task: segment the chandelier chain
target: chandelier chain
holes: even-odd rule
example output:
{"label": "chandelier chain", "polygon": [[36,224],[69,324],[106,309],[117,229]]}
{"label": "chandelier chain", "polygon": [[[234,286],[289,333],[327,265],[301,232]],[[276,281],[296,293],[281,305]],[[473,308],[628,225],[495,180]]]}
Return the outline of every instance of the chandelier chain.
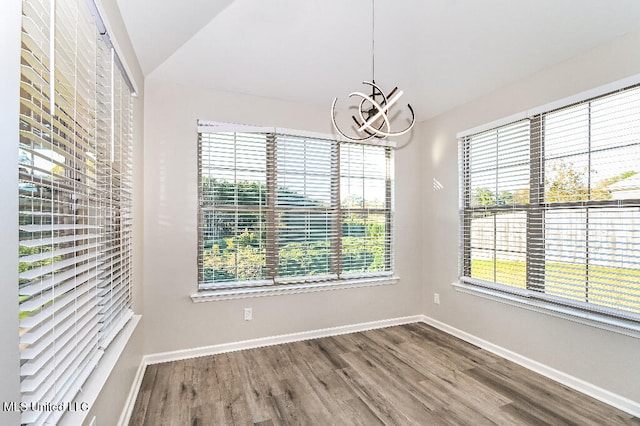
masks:
{"label": "chandelier chain", "polygon": [[372,33],[372,82],[375,82],[375,0],[372,0],[372,23],[371,27]]}

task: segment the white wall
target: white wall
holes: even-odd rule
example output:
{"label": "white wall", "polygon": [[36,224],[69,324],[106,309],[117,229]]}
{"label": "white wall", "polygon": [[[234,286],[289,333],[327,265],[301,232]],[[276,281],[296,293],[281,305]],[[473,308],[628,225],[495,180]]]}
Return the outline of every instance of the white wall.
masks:
{"label": "white wall", "polygon": [[[20,386],[18,332],[18,202],[18,176],[17,172],[19,93],[20,69],[19,71],[20,46],[21,0],[3,0],[0,4],[0,159],[0,199],[2,203],[0,210],[0,262],[0,280],[2,291],[0,302],[0,373],[2,378],[0,388],[0,402],[20,401]],[[0,424],[19,424],[19,414],[0,411]]]}
{"label": "white wall", "polygon": [[[635,33],[536,74],[529,78],[460,107],[422,124],[424,149],[423,156],[423,236],[422,240],[423,310],[428,316],[495,344],[632,400],[640,402],[640,339],[633,338],[533,312],[455,291],[451,284],[457,277],[458,233],[458,166],[456,133],[495,120],[636,74],[640,74],[640,33]],[[440,293],[441,305],[432,304],[434,291]],[[443,188],[435,190],[432,184],[435,178]]]}
{"label": "white wall", "polygon": [[[418,134],[414,135],[413,141],[396,152],[396,271],[400,278],[399,284],[373,287],[200,303],[193,303],[189,296],[197,290],[197,119],[201,119],[306,130],[330,133],[329,105],[323,108],[312,107],[245,95],[216,91],[196,86],[182,86],[156,79],[151,76],[145,81],[145,135],[144,276],[146,353],[156,353],[377,320],[418,314],[420,290],[419,249],[420,206],[418,184],[420,178]],[[254,320],[243,321],[242,307],[252,307]]]}

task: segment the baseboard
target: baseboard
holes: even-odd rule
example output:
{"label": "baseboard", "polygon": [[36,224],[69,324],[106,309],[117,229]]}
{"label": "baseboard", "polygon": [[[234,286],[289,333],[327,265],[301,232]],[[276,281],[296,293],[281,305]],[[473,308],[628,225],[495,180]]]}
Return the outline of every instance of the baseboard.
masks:
{"label": "baseboard", "polygon": [[363,331],[416,322],[421,321],[422,316],[420,315],[377,321],[321,329],[274,336],[229,343],[175,351],[146,355],[143,359],[146,365],[205,356],[242,350],[300,341]]}
{"label": "baseboard", "polygon": [[405,317],[348,325],[274,336],[189,349],[145,355],[142,359],[118,423],[121,426],[125,426],[129,423],[144,374],[147,366],[154,364],[212,355],[281,344],[352,333],[423,321],[423,315]]}
{"label": "baseboard", "polygon": [[128,395],[122,412],[117,424],[120,426],[127,426],[129,423],[142,382],[147,365],[144,361],[144,356],[139,365],[137,370],[130,390]]}
{"label": "baseboard", "polygon": [[621,396],[560,371],[489,342],[444,323],[423,315],[420,321],[477,346],[499,356],[515,363],[575,390],[628,413],[640,418],[640,403]]}

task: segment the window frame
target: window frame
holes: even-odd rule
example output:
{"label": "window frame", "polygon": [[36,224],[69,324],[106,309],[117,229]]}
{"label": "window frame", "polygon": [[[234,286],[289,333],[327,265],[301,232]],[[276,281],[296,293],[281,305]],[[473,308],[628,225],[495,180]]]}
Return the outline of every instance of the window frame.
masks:
{"label": "window frame", "polygon": [[[582,207],[585,211],[611,206],[638,205],[638,200],[590,200],[550,202],[545,199],[545,166],[543,126],[544,116],[580,104],[588,104],[601,98],[623,90],[637,88],[640,82],[640,74],[625,79],[584,92],[579,94],[458,133],[459,147],[460,208],[459,213],[459,279],[452,285],[459,291],[558,317],[563,318],[635,337],[640,337],[640,314],[600,306],[589,303],[574,302],[568,299],[544,294],[545,285],[540,270],[545,268],[545,247],[533,249],[534,235],[545,236],[545,225],[541,219],[549,209]],[[530,161],[529,204],[471,208],[471,190],[469,176],[469,147],[468,138],[522,120],[529,120],[530,132],[529,137]],[[471,278],[471,234],[470,229],[471,215],[476,209],[493,213],[506,210],[512,211],[521,210],[527,213],[526,242],[526,288],[522,288]],[[588,155],[593,155],[590,148]],[[587,224],[586,233],[590,229]]]}
{"label": "window frame", "polygon": [[[357,209],[358,212],[369,214],[382,213],[385,218],[385,270],[380,272],[350,273],[341,273],[342,263],[342,214],[347,211],[356,211],[345,209],[341,206],[340,183],[340,160],[341,144],[348,143],[354,145],[352,141],[341,141],[330,135],[299,130],[268,128],[198,120],[198,269],[197,292],[190,296],[194,302],[283,294],[320,291],[324,290],[390,284],[396,283],[398,279],[394,272],[393,251],[393,153],[394,143],[386,141],[361,144],[357,145],[380,147],[385,150],[385,193],[386,207],[378,209],[367,208]],[[258,207],[266,216],[266,276],[264,280],[252,281],[238,281],[209,285],[203,282],[203,258],[204,244],[202,217],[202,211],[214,209],[203,205],[203,192],[202,133],[225,133],[227,132],[246,133],[261,133],[266,135],[266,205]],[[324,212],[332,216],[331,226],[330,251],[333,257],[329,273],[325,275],[278,275],[277,215],[292,208],[278,206],[277,162],[274,158],[276,154],[278,136],[319,140],[331,144],[332,157],[330,174],[331,178],[330,206],[326,208],[312,207],[319,212]]]}

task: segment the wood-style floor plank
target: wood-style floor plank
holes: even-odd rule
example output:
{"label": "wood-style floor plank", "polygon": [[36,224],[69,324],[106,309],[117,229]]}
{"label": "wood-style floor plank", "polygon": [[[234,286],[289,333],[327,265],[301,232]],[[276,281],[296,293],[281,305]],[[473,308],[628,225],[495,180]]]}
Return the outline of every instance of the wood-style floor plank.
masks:
{"label": "wood-style floor plank", "polygon": [[260,425],[410,425],[640,425],[639,419],[422,323],[400,326],[159,364],[150,365],[145,373],[129,425]]}

